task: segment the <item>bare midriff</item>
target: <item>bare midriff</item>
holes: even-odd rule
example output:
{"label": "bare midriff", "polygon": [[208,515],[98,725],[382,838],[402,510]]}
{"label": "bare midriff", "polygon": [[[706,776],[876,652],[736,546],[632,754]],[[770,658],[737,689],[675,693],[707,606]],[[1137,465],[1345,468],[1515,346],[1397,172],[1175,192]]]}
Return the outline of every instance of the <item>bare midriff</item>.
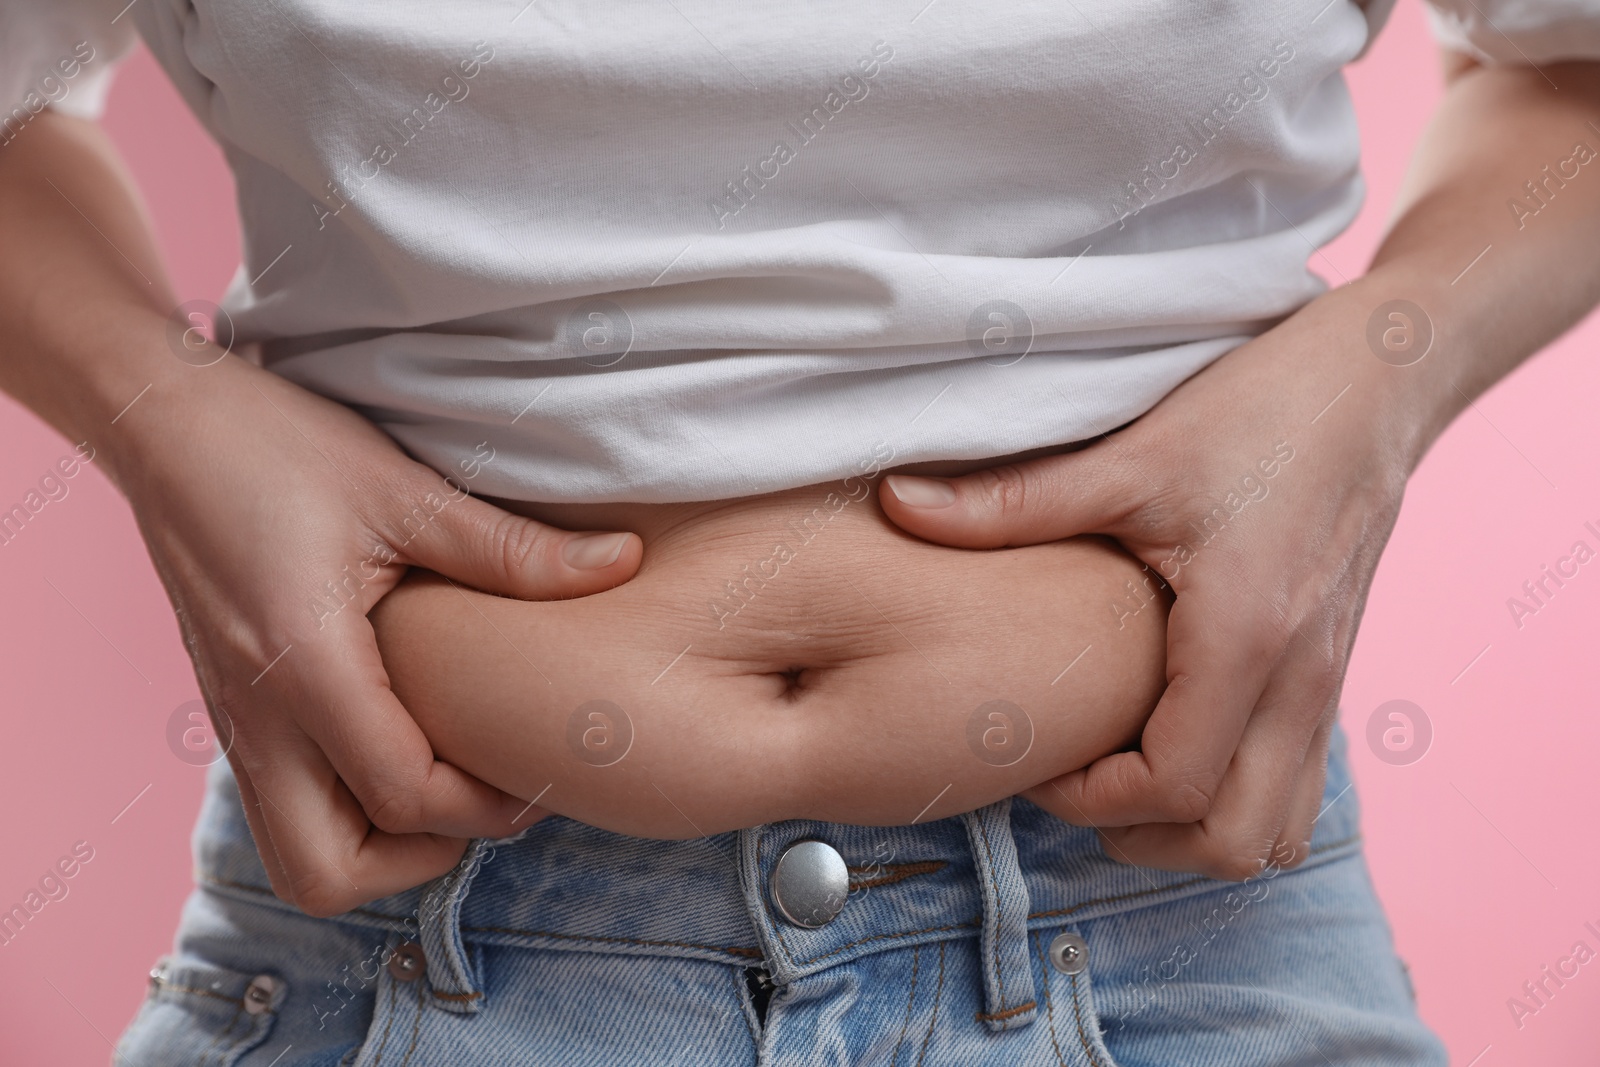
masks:
{"label": "bare midriff", "polygon": [[901,532],[881,513],[874,480],[849,480],[755,497],[709,503],[505,505],[566,530],[633,530],[644,540],[644,560],[636,578],[612,590],[570,601],[527,602],[488,596],[415,571],[371,613],[392,685],[443,759],[512,794],[604,829],[650,837],[685,838],[789,818],[881,825],[904,824],[970,810],[1054,778],[1134,743],[1164,685],[1165,599],[1146,593],[1130,601],[1130,586],[1149,589],[1140,565],[1107,540],[1087,537],[1015,549],[972,551],[932,545]]}

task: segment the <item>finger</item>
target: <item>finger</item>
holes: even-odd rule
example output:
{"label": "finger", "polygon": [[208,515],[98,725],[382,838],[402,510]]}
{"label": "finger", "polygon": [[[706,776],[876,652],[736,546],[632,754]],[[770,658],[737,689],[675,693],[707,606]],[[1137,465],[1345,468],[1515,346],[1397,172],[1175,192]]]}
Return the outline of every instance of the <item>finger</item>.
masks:
{"label": "finger", "polygon": [[278,738],[276,759],[260,763],[252,785],[258,812],[283,867],[288,899],[310,915],[326,917],[415,886],[444,874],[460,860],[468,840],[433,834],[389,834],[372,827],[363,809],[312,740],[303,736],[293,741]]}
{"label": "finger", "polygon": [[[297,729],[315,742],[376,828],[393,834],[436,833],[459,838],[505,836],[512,832],[512,819],[526,804],[435,757],[429,741],[392,692],[367,617],[352,612],[333,618],[317,640],[294,646],[266,678],[275,684],[268,696],[282,707],[296,708]],[[251,770],[260,786],[260,767],[252,762]]]}
{"label": "finger", "polygon": [[1280,858],[1280,865],[1289,868],[1297,866],[1309,855],[1311,839],[1317,822],[1323,813],[1328,754],[1335,715],[1327,713],[1319,725],[1300,768],[1287,818],[1279,832],[1274,856]]}
{"label": "finger", "polygon": [[240,794],[241,806],[246,817],[253,840],[272,889],[280,899],[290,900],[290,882],[265,820],[260,811],[260,802],[248,773],[235,751],[230,750],[228,756]]}
{"label": "finger", "polygon": [[405,560],[492,594],[532,600],[578,597],[609,589],[633,577],[642,559],[642,540],[629,532],[569,532],[519,516],[460,492],[453,497],[431,493],[390,531],[391,542]]}
{"label": "finger", "polygon": [[[258,789],[240,761],[234,764],[242,805],[274,894],[313,915],[337,915],[369,901],[421,884],[449,870],[461,857],[467,839],[430,834],[391,835],[373,828],[362,807],[315,746],[279,738],[270,742],[274,757],[264,763],[271,778],[271,790]],[[522,804],[518,814],[492,836],[510,836],[549,814],[546,809]]]}
{"label": "finger", "polygon": [[1155,824],[1101,830],[1104,839],[1116,845],[1115,857],[1142,865],[1192,872],[1229,880],[1242,880],[1260,873],[1267,863],[1304,855],[1312,824],[1317,817],[1326,742],[1320,738],[1332,696],[1323,659],[1310,649],[1291,654],[1277,672],[1245,730],[1209,813],[1201,822],[1187,825]]}
{"label": "finger", "polygon": [[1077,817],[1055,812],[1070,822],[1105,827],[1158,823],[1193,823],[1208,815],[1267,682],[1267,678],[1282,644],[1275,627],[1254,614],[1241,618],[1217,589],[1201,586],[1176,598],[1167,622],[1167,687],[1141,733],[1140,751],[1115,753],[1055,780],[1051,792],[1061,795],[1057,803]]}
{"label": "finger", "polygon": [[259,811],[259,801],[249,774],[244,764],[232,718],[223,707],[222,714],[218,714],[219,707],[208,695],[206,703],[218,743],[231,768],[240,799],[241,806],[263,867],[274,893],[282,899],[288,900],[288,878],[267,826]]}
{"label": "finger", "polygon": [[910,533],[938,543],[965,548],[991,548],[1045,543],[1088,532],[1114,533],[1118,523],[1146,499],[1152,489],[1107,446],[1099,445],[1072,453],[1001,465],[956,478],[944,479],[895,474],[883,478],[879,503],[890,519]]}

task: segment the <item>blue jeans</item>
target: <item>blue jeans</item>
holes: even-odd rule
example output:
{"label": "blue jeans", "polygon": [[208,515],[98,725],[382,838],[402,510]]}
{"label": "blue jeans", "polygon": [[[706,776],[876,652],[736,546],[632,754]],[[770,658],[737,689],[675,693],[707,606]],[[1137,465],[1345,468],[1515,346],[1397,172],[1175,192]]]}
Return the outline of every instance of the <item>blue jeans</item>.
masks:
{"label": "blue jeans", "polygon": [[[148,1000],[122,1040],[120,1063],[136,1067],[199,1065],[414,1067],[515,1064],[606,1065],[1069,1065],[1088,1067],[1445,1064],[1444,1050],[1417,1018],[1411,991],[1359,852],[1358,817],[1340,734],[1309,859],[1292,872],[1271,865],[1242,885],[1127,866],[1108,860],[1093,832],[1068,826],[1021,799],[917,827],[877,828],[793,821],[684,843],[627,838],[552,816],[507,842],[475,842],[451,875],[332,920],[310,919],[272,897],[225,763],[215,767],[195,840],[200,884],[185,908],[174,954],[155,967]],[[786,847],[799,839],[823,840],[845,859],[849,887],[836,918],[814,929],[791,922],[772,900],[771,869]]]}

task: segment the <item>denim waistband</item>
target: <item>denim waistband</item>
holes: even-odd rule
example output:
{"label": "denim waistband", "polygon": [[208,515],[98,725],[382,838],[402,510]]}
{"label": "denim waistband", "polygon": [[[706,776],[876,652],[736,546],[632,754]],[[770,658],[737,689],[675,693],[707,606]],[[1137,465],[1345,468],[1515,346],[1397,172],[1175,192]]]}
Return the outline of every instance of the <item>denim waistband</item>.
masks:
{"label": "denim waistband", "polygon": [[[972,940],[983,964],[986,1026],[997,1031],[1029,1024],[1035,1010],[1029,931],[1084,921],[1218,888],[1212,879],[1120,864],[1105,855],[1093,830],[1070,826],[1022,799],[959,816],[906,827],[866,827],[796,820],[683,842],[624,837],[558,817],[547,818],[512,839],[474,842],[455,870],[425,886],[355,910],[337,921],[385,928],[391,941],[418,943],[436,1005],[468,1014],[480,1010],[485,994],[473,946],[679,956],[766,970],[780,986],[874,952],[954,939]],[[209,889],[275,904],[254,851],[231,777],[220,763],[196,836],[199,875]],[[837,917],[816,929],[789,922],[770,896],[772,870],[788,845],[818,839],[836,849],[849,869],[849,892]],[[1336,732],[1324,801],[1305,865],[1317,865],[1357,850],[1358,810],[1351,788],[1343,735]]]}

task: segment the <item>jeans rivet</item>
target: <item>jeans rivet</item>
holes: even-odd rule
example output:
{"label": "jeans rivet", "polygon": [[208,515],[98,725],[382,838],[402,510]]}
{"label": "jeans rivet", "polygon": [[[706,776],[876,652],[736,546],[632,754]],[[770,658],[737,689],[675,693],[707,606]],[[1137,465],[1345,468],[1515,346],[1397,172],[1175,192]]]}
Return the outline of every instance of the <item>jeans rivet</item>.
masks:
{"label": "jeans rivet", "polygon": [[260,1015],[272,1009],[278,1000],[284,983],[270,975],[261,974],[251,980],[242,998],[244,1011],[250,1015]]}
{"label": "jeans rivet", "polygon": [[387,965],[388,972],[396,981],[411,982],[421,977],[425,970],[425,957],[421,946],[413,942],[404,942],[397,946]]}
{"label": "jeans rivet", "polygon": [[1061,933],[1053,939],[1048,950],[1048,957],[1052,965],[1058,972],[1069,975],[1076,975],[1086,970],[1088,963],[1088,947],[1086,941],[1076,933]]}

